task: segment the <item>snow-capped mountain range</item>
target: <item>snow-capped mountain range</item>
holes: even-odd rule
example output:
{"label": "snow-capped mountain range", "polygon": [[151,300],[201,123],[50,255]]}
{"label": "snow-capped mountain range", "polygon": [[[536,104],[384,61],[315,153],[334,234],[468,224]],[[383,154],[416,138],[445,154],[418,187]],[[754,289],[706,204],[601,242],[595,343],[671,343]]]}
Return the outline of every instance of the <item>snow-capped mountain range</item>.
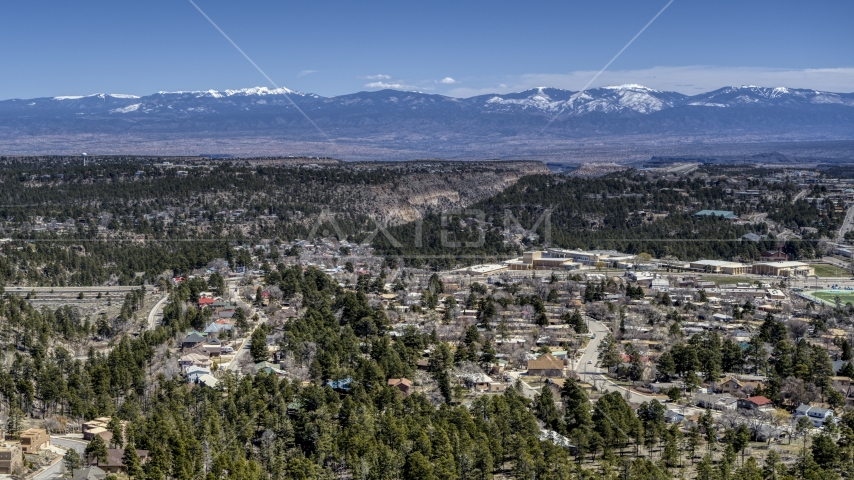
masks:
{"label": "snow-capped mountain range", "polygon": [[[101,94],[0,101],[0,134],[16,135],[81,134],[91,133],[182,134],[192,137],[206,136],[273,135],[303,140],[318,134],[295,107],[294,103],[331,136],[374,137],[415,135],[438,140],[465,142],[465,138],[545,136],[567,138],[631,134],[726,135],[735,131],[738,135],[790,132],[820,131],[834,138],[854,138],[854,93],[838,93],[780,87],[774,88],[750,86],[728,87],[692,96],[631,84],[590,89],[582,92],[543,87],[507,94],[491,94],[462,98],[408,91],[383,90],[328,97],[288,90],[260,87],[220,91],[160,92],[145,96]],[[543,127],[557,116],[544,132]]]}

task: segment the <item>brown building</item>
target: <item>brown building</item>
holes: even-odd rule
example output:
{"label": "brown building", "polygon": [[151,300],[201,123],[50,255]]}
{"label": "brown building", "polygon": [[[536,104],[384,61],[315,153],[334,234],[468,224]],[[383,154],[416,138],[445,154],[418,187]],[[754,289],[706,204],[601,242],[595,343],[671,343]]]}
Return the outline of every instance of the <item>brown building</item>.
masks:
{"label": "brown building", "polygon": [[24,454],[36,454],[39,450],[50,447],[50,437],[44,429],[39,429],[31,428],[21,433],[20,437],[21,441],[21,447]]}
{"label": "brown building", "polygon": [[528,371],[528,375],[533,376],[560,377],[563,373],[563,362],[549,353],[547,353],[534,360],[529,360],[527,364]]}
{"label": "brown building", "polygon": [[5,474],[10,475],[23,468],[23,459],[21,450],[18,444],[4,445],[0,447],[0,474]]}
{"label": "brown building", "polygon": [[761,253],[761,260],[764,262],[789,261],[788,255],[780,251],[766,251]]}
{"label": "brown building", "polygon": [[400,390],[404,398],[408,397],[410,393],[412,384],[411,385],[411,381],[405,378],[393,378],[388,380],[388,385],[396,388]]}
{"label": "brown building", "polygon": [[[122,461],[123,460],[125,449],[107,449],[108,457],[107,462],[99,462],[98,459],[90,455],[87,460],[88,466],[96,466],[108,473],[117,473],[122,472],[126,469]],[[148,458],[148,450],[136,450],[138,456],[141,464],[145,464]]]}

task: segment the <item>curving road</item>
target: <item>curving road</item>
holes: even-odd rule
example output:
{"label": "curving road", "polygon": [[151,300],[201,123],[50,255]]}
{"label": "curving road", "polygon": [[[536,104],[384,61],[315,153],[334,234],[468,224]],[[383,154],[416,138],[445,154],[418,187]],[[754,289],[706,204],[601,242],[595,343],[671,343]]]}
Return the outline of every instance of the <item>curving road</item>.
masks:
{"label": "curving road", "polygon": [[[70,449],[74,448],[82,458],[87,442],[80,439],[52,436],[50,444]],[[63,478],[62,474],[63,468],[63,461],[59,459],[59,461],[48,467],[43,471],[34,476],[32,480],[49,480]]]}
{"label": "curving road", "polygon": [[590,332],[594,334],[596,338],[591,339],[575,366],[577,372],[582,381],[594,385],[597,389],[609,392],[616,391],[629,401],[633,403],[641,403],[650,401],[654,399],[662,399],[659,397],[644,395],[615,384],[602,373],[602,369],[597,366],[598,362],[598,350],[599,346],[605,337],[610,331],[603,323],[590,319],[588,323]]}
{"label": "curving road", "polygon": [[166,295],[159,300],[152,308],[148,315],[148,320],[147,322],[149,331],[155,329],[158,324],[162,321],[162,309],[170,296]]}

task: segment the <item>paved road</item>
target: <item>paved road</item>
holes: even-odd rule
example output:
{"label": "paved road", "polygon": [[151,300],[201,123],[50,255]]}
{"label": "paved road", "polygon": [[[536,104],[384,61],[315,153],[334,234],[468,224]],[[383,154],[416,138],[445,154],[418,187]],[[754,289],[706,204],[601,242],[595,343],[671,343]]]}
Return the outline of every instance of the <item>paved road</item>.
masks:
{"label": "paved road", "polygon": [[854,227],[854,206],[851,206],[848,210],[836,238],[836,242],[842,242],[844,239],[844,235]]}
{"label": "paved road", "polygon": [[616,391],[633,403],[643,403],[660,397],[645,395],[635,392],[615,384],[604,375],[602,373],[602,369],[597,366],[598,360],[598,348],[601,343],[610,330],[602,323],[591,319],[589,322],[589,330],[596,336],[588,344],[585,350],[578,361],[575,367],[581,380],[592,385],[609,392]]}
{"label": "paved road", "polygon": [[[246,336],[243,340],[239,347],[235,349],[235,354],[233,358],[226,367],[227,370],[235,372],[241,363],[243,357],[247,355],[249,350],[249,341],[254,331],[263,323],[263,319],[255,326],[251,332],[247,332]],[[244,302],[242,298],[235,293],[232,298],[238,303],[238,306],[244,307],[248,310],[247,317],[251,319],[256,312],[255,307]],[[235,289],[233,285],[229,287],[234,293]]]}
{"label": "paved road", "polygon": [[140,286],[113,286],[71,287],[26,287],[6,286],[6,293],[25,294],[30,292],[41,293],[57,293],[55,294],[68,293],[72,294],[81,292],[86,293],[95,293],[99,292],[108,293],[124,293],[137,290]]}
{"label": "paved road", "polygon": [[[54,436],[51,439],[51,443],[57,446],[75,449],[82,457],[86,446],[87,442],[80,440]],[[49,480],[62,478],[63,461],[61,460],[38,474],[32,480]]]}
{"label": "paved road", "polygon": [[162,308],[166,303],[168,299],[168,294],[160,299],[158,301],[151,310],[148,315],[148,329],[153,330],[162,320]]}
{"label": "paved road", "polygon": [[794,197],[793,198],[791,203],[795,203],[798,200],[805,197],[808,193],[808,190],[802,190]]}

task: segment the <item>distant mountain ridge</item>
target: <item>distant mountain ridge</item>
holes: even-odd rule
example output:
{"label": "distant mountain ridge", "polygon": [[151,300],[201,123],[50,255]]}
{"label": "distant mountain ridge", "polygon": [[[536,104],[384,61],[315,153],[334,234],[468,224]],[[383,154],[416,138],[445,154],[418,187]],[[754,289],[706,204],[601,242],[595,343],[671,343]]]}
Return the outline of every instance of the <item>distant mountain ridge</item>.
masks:
{"label": "distant mountain ridge", "polygon": [[854,94],[779,87],[727,87],[695,95],[657,90],[639,85],[631,84],[590,89],[583,92],[544,87],[509,94],[487,94],[464,98],[397,90],[366,91],[331,97],[288,90],[259,87],[220,91],[160,92],[145,96],[106,94],[19,99],[0,101],[0,151],[7,142],[35,141],[44,136],[55,138],[71,135],[132,135],[146,140],[161,135],[181,135],[183,140],[217,138],[225,140],[251,137],[299,142],[325,141],[290,101],[296,103],[331,139],[356,139],[375,148],[393,151],[414,147],[423,152],[440,149],[445,152],[464,146],[477,157],[479,141],[492,148],[485,158],[493,158],[495,146],[512,138],[515,143],[536,139],[559,140],[634,135],[697,136],[747,140],[769,135],[786,136],[797,139],[854,140]]}

